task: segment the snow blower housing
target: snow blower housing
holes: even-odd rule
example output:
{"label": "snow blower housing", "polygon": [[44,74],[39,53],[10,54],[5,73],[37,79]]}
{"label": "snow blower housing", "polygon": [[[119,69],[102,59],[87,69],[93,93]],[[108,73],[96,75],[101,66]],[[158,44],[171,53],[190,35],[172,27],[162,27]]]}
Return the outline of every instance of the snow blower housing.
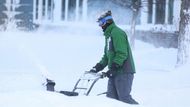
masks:
{"label": "snow blower housing", "polygon": [[54,91],[55,82],[51,80],[47,79],[46,78],[47,85],[46,83],[47,91]]}

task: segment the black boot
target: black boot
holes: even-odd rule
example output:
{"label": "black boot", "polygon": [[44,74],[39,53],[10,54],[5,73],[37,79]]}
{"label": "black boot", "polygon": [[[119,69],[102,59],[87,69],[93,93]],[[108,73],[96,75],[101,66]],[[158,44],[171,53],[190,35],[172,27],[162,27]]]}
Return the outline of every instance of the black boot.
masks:
{"label": "black boot", "polygon": [[125,102],[129,104],[139,105],[139,103],[132,98],[129,99]]}

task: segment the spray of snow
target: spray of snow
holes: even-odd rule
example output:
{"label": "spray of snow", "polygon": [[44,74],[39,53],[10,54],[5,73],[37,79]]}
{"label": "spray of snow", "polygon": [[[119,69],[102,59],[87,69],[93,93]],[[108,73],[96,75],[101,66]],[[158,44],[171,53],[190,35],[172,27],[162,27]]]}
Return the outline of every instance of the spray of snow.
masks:
{"label": "spray of snow", "polygon": [[32,50],[29,45],[25,42],[21,42],[18,44],[18,48],[20,52],[24,55],[26,55],[31,62],[33,62],[36,67],[40,69],[38,70],[40,70],[42,75],[44,78],[49,78],[47,79],[53,80],[53,78],[51,74],[49,72],[47,68],[40,59],[40,58],[37,57],[37,56]]}

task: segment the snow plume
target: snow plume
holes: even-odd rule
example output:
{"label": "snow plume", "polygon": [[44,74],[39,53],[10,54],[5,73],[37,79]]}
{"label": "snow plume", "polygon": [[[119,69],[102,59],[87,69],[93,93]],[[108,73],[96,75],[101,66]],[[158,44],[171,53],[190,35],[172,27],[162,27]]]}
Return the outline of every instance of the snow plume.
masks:
{"label": "snow plume", "polygon": [[51,79],[49,80],[53,80],[53,79],[47,68],[42,62],[41,60],[40,62],[40,58],[38,58],[36,54],[34,53],[36,52],[33,52],[29,45],[25,42],[21,42],[18,44],[18,48],[21,53],[27,56],[30,60],[31,61],[32,61],[34,65],[38,68],[39,68],[40,71],[43,77],[44,76],[46,78]]}
{"label": "snow plume", "polygon": [[[6,57],[1,57],[4,58],[0,60],[5,63],[3,65],[7,65],[6,66],[1,66],[0,65],[1,69],[7,68],[6,67],[11,69],[18,69],[27,71],[28,70],[39,70],[43,76],[50,78],[52,78],[51,74],[48,71],[47,67],[45,66],[43,61],[41,60],[36,52],[38,52],[34,49],[37,48],[32,46],[36,46],[31,43],[36,42],[37,41],[33,41],[32,36],[34,36],[34,35],[33,33],[29,33],[14,31],[10,32],[6,31],[8,32],[0,32],[0,45],[2,53],[0,54],[1,56],[5,56],[4,52],[5,54],[7,51]],[[7,60],[12,60],[10,61],[5,61]],[[25,62],[23,61],[27,61],[27,63]],[[35,69],[31,69],[34,68],[35,66]],[[40,35],[36,34],[35,35],[39,35],[38,36]],[[0,63],[1,65],[2,65],[2,63]]]}

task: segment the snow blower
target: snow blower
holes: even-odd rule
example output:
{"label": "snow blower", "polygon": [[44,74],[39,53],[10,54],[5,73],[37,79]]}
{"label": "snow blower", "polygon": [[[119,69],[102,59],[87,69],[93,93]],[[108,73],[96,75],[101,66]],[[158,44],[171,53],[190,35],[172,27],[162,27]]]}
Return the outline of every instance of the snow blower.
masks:
{"label": "snow blower", "polygon": [[54,90],[55,82],[51,80],[47,79],[46,78],[47,84],[46,83],[47,91],[52,91],[56,92],[69,96],[74,96],[83,95],[88,96],[96,82],[101,78],[105,77],[105,73],[94,73],[87,71],[78,79],[78,80],[74,86],[73,90],[71,91],[56,91]]}

